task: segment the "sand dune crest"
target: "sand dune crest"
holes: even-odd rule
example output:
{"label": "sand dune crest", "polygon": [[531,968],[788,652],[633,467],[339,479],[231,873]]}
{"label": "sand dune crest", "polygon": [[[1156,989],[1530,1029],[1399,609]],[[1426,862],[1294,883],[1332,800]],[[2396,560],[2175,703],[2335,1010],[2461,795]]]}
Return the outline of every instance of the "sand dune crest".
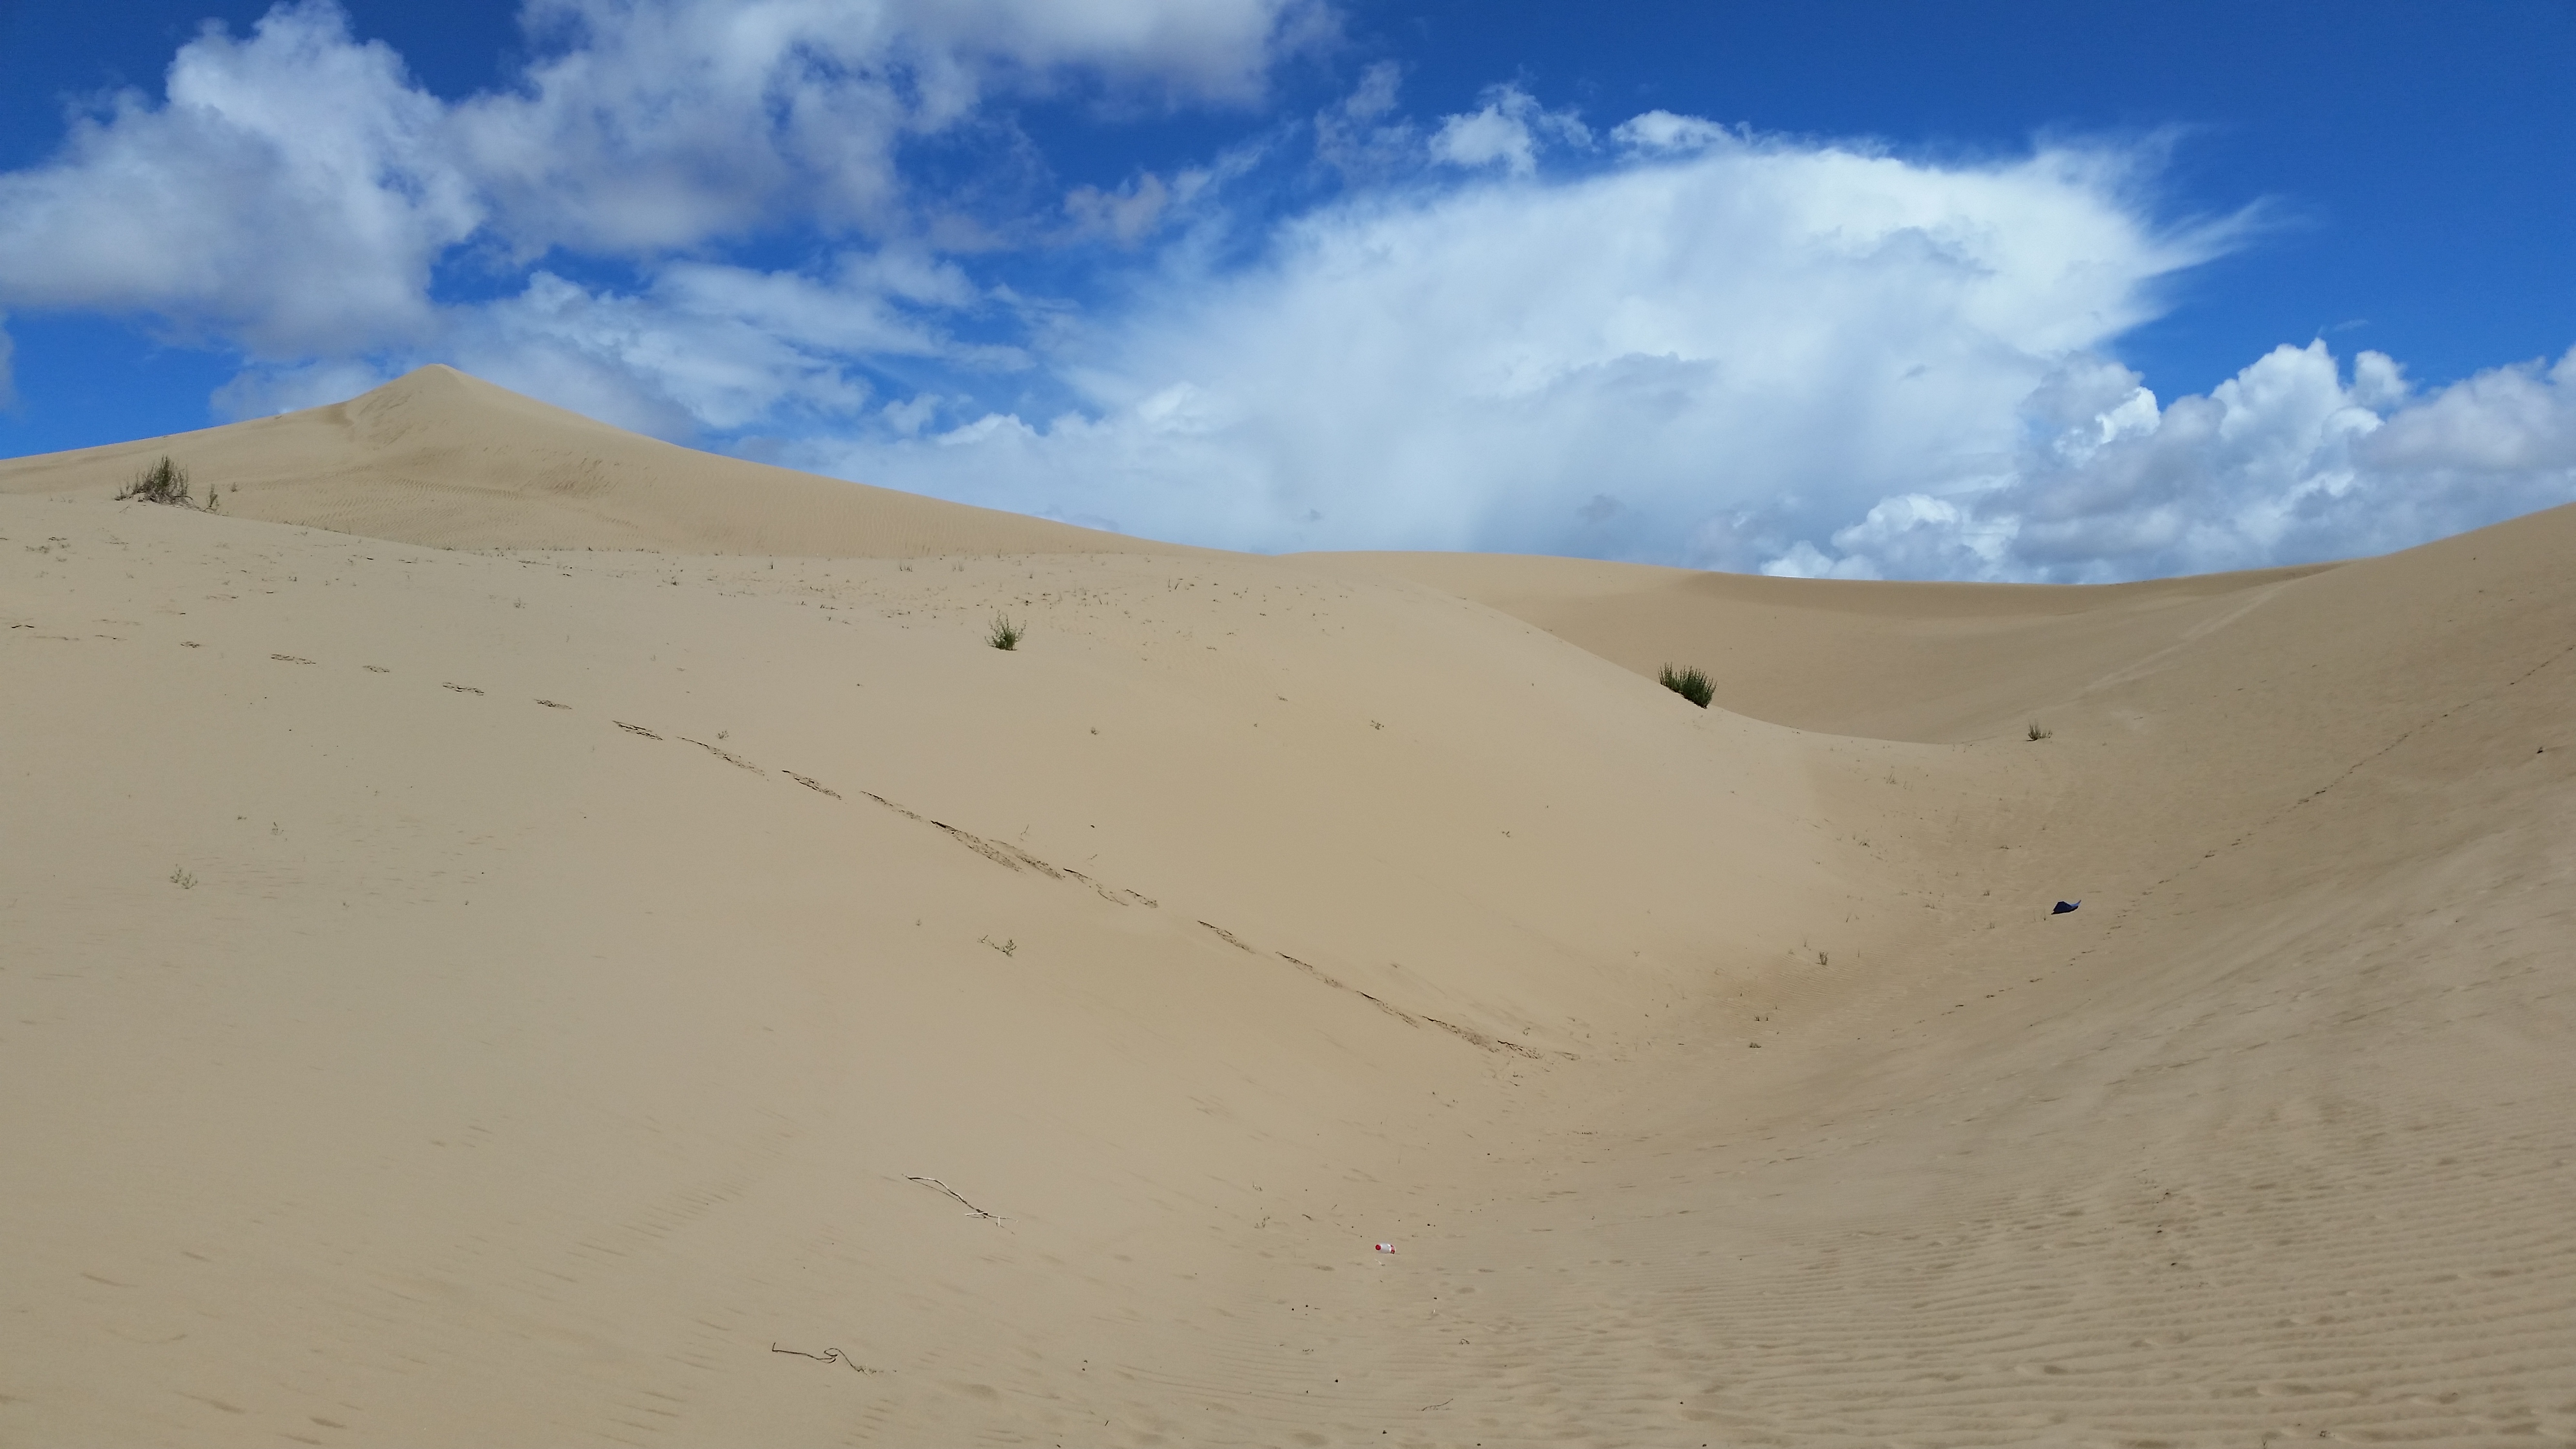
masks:
{"label": "sand dune crest", "polygon": [[809,557],[906,557],[969,552],[1173,552],[1178,550],[1078,527],[937,501],[690,450],[604,425],[433,364],[342,404],[196,432],[0,464],[0,492],[109,497],[140,468],[165,452],[195,471],[199,485],[224,488],[224,508],[234,515],[445,548],[638,549]]}

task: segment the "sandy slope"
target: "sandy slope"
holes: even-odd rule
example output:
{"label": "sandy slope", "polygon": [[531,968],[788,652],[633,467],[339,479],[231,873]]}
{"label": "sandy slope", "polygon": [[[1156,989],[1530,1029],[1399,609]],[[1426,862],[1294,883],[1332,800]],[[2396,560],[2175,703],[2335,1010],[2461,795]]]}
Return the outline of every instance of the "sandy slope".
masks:
{"label": "sandy slope", "polygon": [[1803,729],[1930,742],[1971,741],[2032,722],[2029,716],[2099,686],[2106,674],[2154,667],[2162,652],[2223,624],[2283,583],[2319,570],[2283,569],[2082,588],[1778,579],[1568,559],[1460,554],[1316,554],[1313,562],[1411,578],[1513,615],[1642,674],[1654,675],[1666,664],[1699,666],[1724,685],[1725,707]]}
{"label": "sandy slope", "polygon": [[[1544,560],[1230,556],[1145,545],[669,451],[434,373],[335,409],[0,473],[0,1422],[0,1443],[2260,1443],[2271,1439],[2576,1443],[2576,1132],[2569,1127],[2576,512],[2326,570],[2089,591],[1787,584]],[[163,448],[242,495],[233,518],[105,499]],[[1695,711],[1639,675],[1667,657],[1713,668],[1723,709]],[[978,642],[997,609],[1034,625],[1016,654]],[[598,458],[590,493],[551,492],[547,468]]]}
{"label": "sandy slope", "polygon": [[1176,552],[1180,550],[1038,519],[956,505],[689,450],[608,427],[440,366],[430,366],[345,404],[191,433],[0,463],[0,492],[110,498],[155,457],[173,455],[195,475],[197,494],[218,487],[230,515],[452,548],[639,548],[722,554],[906,557],[955,552]]}

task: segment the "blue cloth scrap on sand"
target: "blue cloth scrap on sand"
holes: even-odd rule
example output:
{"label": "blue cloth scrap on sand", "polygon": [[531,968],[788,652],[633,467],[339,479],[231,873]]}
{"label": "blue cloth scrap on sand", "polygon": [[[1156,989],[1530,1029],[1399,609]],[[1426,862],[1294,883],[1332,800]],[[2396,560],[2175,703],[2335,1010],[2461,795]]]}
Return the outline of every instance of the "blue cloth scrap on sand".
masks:
{"label": "blue cloth scrap on sand", "polygon": [[2080,901],[2069,902],[2071,901],[2059,900],[2055,905],[2051,914],[2056,915],[2071,913],[2080,907]]}

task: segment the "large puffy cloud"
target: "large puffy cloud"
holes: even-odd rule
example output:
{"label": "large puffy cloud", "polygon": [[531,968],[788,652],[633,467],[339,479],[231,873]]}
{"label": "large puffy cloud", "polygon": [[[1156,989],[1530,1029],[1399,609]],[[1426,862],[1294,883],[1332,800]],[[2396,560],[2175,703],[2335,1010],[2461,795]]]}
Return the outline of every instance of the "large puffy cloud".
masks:
{"label": "large puffy cloud", "polygon": [[25,310],[75,308],[154,315],[188,333],[209,334],[272,356],[344,350],[426,335],[433,321],[427,279],[438,254],[472,234],[483,218],[472,188],[442,151],[443,107],[409,82],[399,57],[381,44],[353,42],[341,11],[318,1],[275,8],[242,40],[211,29],[181,49],[169,70],[166,104],[156,107],[130,91],[110,98],[101,111],[76,117],[63,153],[47,166],[0,176],[0,302]]}
{"label": "large puffy cloud", "polygon": [[136,314],[279,364],[423,341],[437,330],[429,279],[440,258],[471,242],[531,261],[553,250],[651,260],[771,226],[902,239],[950,204],[908,188],[897,163],[905,144],[979,123],[978,103],[996,87],[1017,96],[1092,79],[1131,95],[1232,103],[1256,97],[1270,62],[1316,29],[1321,11],[1305,0],[530,0],[523,17],[536,57],[504,90],[449,104],[417,87],[389,47],[356,40],[333,0],[284,0],[242,38],[211,26],[176,53],[162,104],[126,91],[73,118],[66,146],[48,165],[0,176],[0,306]]}
{"label": "large puffy cloud", "polygon": [[[2055,150],[2004,165],[1940,168],[1858,150],[1751,142],[1703,125],[1649,127],[1653,150],[1567,181],[1531,176],[1510,137],[1458,156],[1503,172],[1490,181],[1373,192],[1291,222],[1262,266],[1220,275],[1177,270],[1066,361],[1085,406],[1048,419],[990,415],[931,438],[816,447],[809,456],[862,476],[1008,507],[1103,519],[1149,532],[1250,548],[1413,546],[1605,553],[1754,567],[1850,521],[1887,495],[1979,485],[2009,468],[2019,437],[2018,408],[2055,372],[2153,313],[2152,282],[2211,253],[2221,233],[2160,233],[2123,199],[2129,176],[2118,155]],[[1483,110],[1441,129],[1508,121],[1533,146],[1535,111],[1498,92]]]}
{"label": "large puffy cloud", "polygon": [[[2184,397],[2163,410],[2125,369],[2099,367],[2064,390],[2111,402],[2026,453],[2015,476],[1991,496],[1975,500],[1980,515],[2016,521],[2006,559],[2048,575],[2076,568],[2166,572],[2276,558],[2303,517],[2353,486],[2352,446],[2381,425],[2371,401],[2393,401],[2403,390],[2392,362],[2376,353],[2363,353],[2353,388],[2347,388],[2323,343],[2276,349],[2203,397]],[[2085,410],[2062,396],[2043,392],[2033,403],[2061,416]]]}
{"label": "large puffy cloud", "polygon": [[2392,358],[2364,350],[2347,375],[2322,341],[2274,350],[2210,392],[2161,407],[2133,372],[2097,359],[2062,371],[2025,401],[2026,443],[2000,476],[1946,497],[1915,493],[1889,497],[1831,536],[1831,550],[1805,540],[1767,565],[1779,573],[2090,582],[2327,560],[2396,549],[2576,499],[2576,351],[2551,366],[2536,362],[2493,369],[2421,397]]}
{"label": "large puffy cloud", "polygon": [[[2445,389],[2421,405],[2407,409],[2371,437],[2364,459],[2374,470],[2412,474],[2439,473],[2459,478],[2562,477],[2576,466],[2576,349],[2548,368],[2536,362],[2490,370]],[[2373,382],[2369,391],[2384,392],[2387,385]]]}
{"label": "large puffy cloud", "polygon": [[[1149,296],[1055,359],[1082,404],[1048,417],[991,411],[938,431],[808,441],[810,465],[946,496],[1188,540],[1259,549],[1386,547],[1493,549],[1622,557],[1799,575],[2087,582],[2329,559],[2405,546],[2576,498],[2576,358],[2506,367],[2418,396],[2392,358],[2364,351],[2344,370],[2322,342],[2277,348],[2207,394],[2160,401],[2110,355],[2122,333],[2158,312],[2157,281],[2232,244],[2231,225],[2160,232],[2139,206],[2133,159],[2116,151],[2051,150],[2008,164],[1940,168],[1858,149],[1762,142],[1697,119],[1651,111],[1609,131],[1626,159],[1564,179],[1539,176],[1546,149],[1589,147],[1591,132],[1506,88],[1421,139],[1397,124],[1374,128],[1376,150],[1502,173],[1462,187],[1417,177],[1292,221],[1261,266],[1227,273],[1169,269]],[[1391,111],[1380,77],[1316,128],[1323,161],[1347,169],[1358,127]]]}
{"label": "large puffy cloud", "polygon": [[[905,145],[946,134],[1009,131],[977,108],[986,99],[1101,86],[1130,106],[1253,101],[1275,59],[1326,33],[1331,13],[1310,0],[533,0],[521,15],[534,57],[503,90],[448,103],[418,87],[389,47],[357,39],[334,0],[283,0],[242,37],[211,25],[175,54],[161,103],[128,90],[74,115],[66,145],[46,165],[0,176],[0,307],[138,315],[179,340],[240,351],[247,365],[212,401],[230,417],[338,400],[421,361],[446,360],[629,426],[693,437],[856,410],[876,391],[867,374],[930,358],[980,374],[1025,366],[1020,346],[955,342],[949,329],[997,310],[1040,324],[1052,309],[1002,300],[927,248],[955,192],[926,191],[897,166]],[[1119,194],[1079,188],[1067,208],[1080,229],[1136,240],[1198,181],[1144,176]],[[767,272],[706,259],[709,245],[769,226],[867,239],[803,269]],[[569,282],[548,265],[556,255],[630,263],[629,286]],[[441,304],[431,280],[447,259],[501,297]],[[1026,148],[1006,135],[984,137],[1005,154]]]}

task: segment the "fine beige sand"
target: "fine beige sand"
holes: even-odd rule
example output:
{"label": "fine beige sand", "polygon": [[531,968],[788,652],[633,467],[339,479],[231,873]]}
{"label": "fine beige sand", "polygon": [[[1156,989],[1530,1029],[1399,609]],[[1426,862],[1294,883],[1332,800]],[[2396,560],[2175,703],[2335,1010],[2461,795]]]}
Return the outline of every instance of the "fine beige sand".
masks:
{"label": "fine beige sand", "polygon": [[[1256,558],[1158,545],[723,460],[634,438],[434,368],[339,407],[0,469],[0,1444],[2173,1445],[2576,1444],[2576,510],[2554,511],[2379,560],[2099,589],[1804,583],[1551,559],[1362,555]],[[225,491],[217,514],[112,499],[162,452]],[[1664,661],[1708,668],[1719,707],[1699,711],[1652,681]],[[997,611],[1029,625],[1015,653],[982,644]]]}

